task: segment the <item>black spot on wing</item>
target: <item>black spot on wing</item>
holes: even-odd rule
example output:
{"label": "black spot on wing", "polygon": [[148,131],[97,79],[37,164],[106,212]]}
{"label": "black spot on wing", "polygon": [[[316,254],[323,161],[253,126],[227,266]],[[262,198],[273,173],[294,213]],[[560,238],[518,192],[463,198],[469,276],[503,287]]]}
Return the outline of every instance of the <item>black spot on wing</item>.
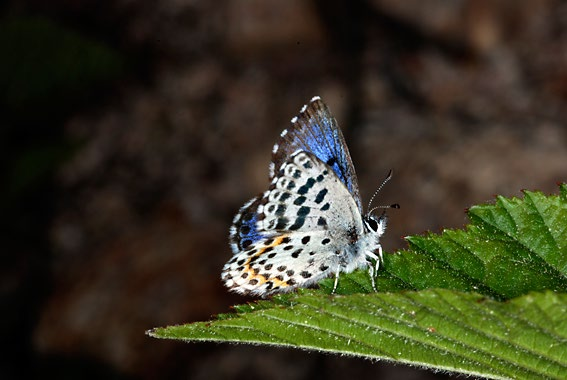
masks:
{"label": "black spot on wing", "polygon": [[283,204],[279,204],[276,210],[275,214],[278,216],[283,216],[286,210],[286,206]]}
{"label": "black spot on wing", "polygon": [[290,230],[297,230],[301,228],[304,224],[306,219],[305,217],[299,217],[295,220],[294,224],[289,227]]}
{"label": "black spot on wing", "polygon": [[297,212],[297,216],[302,217],[303,217],[307,216],[310,212],[310,207],[304,206],[301,206]]}
{"label": "black spot on wing", "polygon": [[291,197],[291,194],[287,192],[285,192],[279,197],[279,201],[282,202],[284,202]]}
{"label": "black spot on wing", "polygon": [[300,276],[306,279],[312,277],[312,274],[306,271],[302,271],[301,273],[300,271]]}
{"label": "black spot on wing", "polygon": [[311,169],[313,166],[311,161],[305,161],[307,162],[303,163],[303,167],[307,169]]}
{"label": "black spot on wing", "polygon": [[292,257],[294,258],[298,258],[300,254],[303,250],[304,249],[300,248],[298,249],[291,254]]}
{"label": "black spot on wing", "polygon": [[275,228],[276,230],[280,230],[285,229],[289,222],[289,219],[285,217],[281,217],[277,219],[277,222]]}
{"label": "black spot on wing", "polygon": [[301,186],[297,191],[298,194],[303,195],[305,194],[312,188],[316,181],[312,178],[309,178],[304,185]]}
{"label": "black spot on wing", "polygon": [[301,205],[305,202],[307,198],[304,196],[299,196],[299,197],[295,199],[293,203],[296,205],[300,206]]}
{"label": "black spot on wing", "polygon": [[291,230],[297,230],[303,226],[305,222],[307,216],[310,212],[311,211],[310,207],[304,206],[303,206],[298,209],[297,213],[297,217],[294,222],[295,223],[288,228]]}
{"label": "black spot on wing", "polygon": [[325,188],[321,190],[320,190],[318,194],[316,195],[315,199],[315,203],[319,204],[323,201],[325,197],[328,192],[329,191]]}

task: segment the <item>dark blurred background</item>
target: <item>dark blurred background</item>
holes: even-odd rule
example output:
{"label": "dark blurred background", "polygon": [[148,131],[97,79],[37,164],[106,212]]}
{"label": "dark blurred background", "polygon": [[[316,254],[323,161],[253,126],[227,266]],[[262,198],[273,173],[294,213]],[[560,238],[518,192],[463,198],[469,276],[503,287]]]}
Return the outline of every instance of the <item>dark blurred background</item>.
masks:
{"label": "dark blurred background", "polygon": [[233,215],[244,202],[266,188],[271,148],[281,130],[311,97],[318,94],[328,103],[344,131],[358,173],[363,199],[367,200],[391,168],[395,176],[378,197],[377,204],[401,203],[401,209],[390,211],[390,225],[382,244],[388,252],[407,246],[402,236],[464,226],[466,206],[493,200],[493,195],[520,196],[523,188],[556,193],[556,183],[567,180],[567,134],[565,130],[567,87],[567,3],[562,1],[400,1],[202,0],[127,1],[11,0],[0,5],[0,201],[2,248],[0,336],[3,344],[0,366],[0,379],[53,377],[75,379],[226,379],[401,378],[424,379],[448,376],[386,363],[275,348],[170,342],[147,338],[143,332],[152,327],[203,320],[249,299],[227,293],[219,279],[221,268],[231,255],[226,238]]}

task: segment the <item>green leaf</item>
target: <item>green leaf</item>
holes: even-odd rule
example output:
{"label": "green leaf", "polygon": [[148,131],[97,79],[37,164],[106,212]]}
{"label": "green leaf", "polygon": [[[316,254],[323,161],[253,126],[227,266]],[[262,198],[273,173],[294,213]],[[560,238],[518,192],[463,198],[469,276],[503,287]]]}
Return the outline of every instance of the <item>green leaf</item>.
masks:
{"label": "green leaf", "polygon": [[194,341],[222,341],[287,346],[388,360],[494,378],[562,378],[567,371],[567,323],[564,316],[567,311],[567,295],[550,292],[529,294],[509,302],[494,301],[481,295],[437,289],[418,292],[356,294],[345,296],[322,296],[315,291],[307,291],[302,295],[295,296],[290,304],[286,296],[282,302],[277,296],[269,307],[262,306],[257,310],[250,309],[212,322],[201,322],[152,330],[148,333],[153,337]]}
{"label": "green leaf", "polygon": [[411,249],[390,257],[385,266],[387,272],[405,282],[409,289],[422,289],[436,287],[466,291],[474,291],[500,299],[509,299],[532,291],[547,290],[567,291],[567,216],[566,185],[561,185],[562,196],[546,196],[542,193],[525,191],[525,199],[497,197],[496,204],[472,206],[467,213],[472,223],[464,230],[446,230],[441,235],[413,236],[407,238]]}
{"label": "green leaf", "polygon": [[373,292],[368,273],[361,271],[341,276],[336,294],[331,294],[333,279],[322,280],[319,290],[300,290],[296,293],[277,296],[272,299],[235,307],[235,313],[218,316],[215,320],[154,329],[147,333],[153,337],[191,341],[211,341],[240,342],[286,346],[400,362],[418,366],[492,378],[564,378],[567,371],[567,278],[567,185],[561,185],[559,196],[546,196],[542,193],[525,191],[523,199],[498,197],[494,205],[472,206],[468,212],[471,223],[465,230],[447,230],[439,235],[431,234],[408,237],[409,249],[385,257],[385,263],[376,280],[379,293]]}

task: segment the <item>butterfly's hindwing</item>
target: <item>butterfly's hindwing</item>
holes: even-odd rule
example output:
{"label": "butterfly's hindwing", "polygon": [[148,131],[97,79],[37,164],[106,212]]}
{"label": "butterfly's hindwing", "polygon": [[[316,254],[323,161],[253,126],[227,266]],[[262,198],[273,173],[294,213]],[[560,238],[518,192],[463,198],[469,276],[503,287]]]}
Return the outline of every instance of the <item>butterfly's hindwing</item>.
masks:
{"label": "butterfly's hindwing", "polygon": [[338,251],[329,251],[327,234],[321,231],[311,233],[306,232],[280,235],[273,239],[268,239],[259,243],[242,254],[234,256],[225,267],[222,277],[228,287],[241,294],[264,295],[291,290],[295,288],[308,286],[336,272],[340,265],[340,256]]}

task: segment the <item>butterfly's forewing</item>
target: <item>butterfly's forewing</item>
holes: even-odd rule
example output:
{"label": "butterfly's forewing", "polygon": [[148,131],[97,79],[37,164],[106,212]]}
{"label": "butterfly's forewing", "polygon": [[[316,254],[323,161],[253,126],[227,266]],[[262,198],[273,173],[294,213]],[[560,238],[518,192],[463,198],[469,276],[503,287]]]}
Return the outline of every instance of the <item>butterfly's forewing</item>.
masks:
{"label": "butterfly's forewing", "polygon": [[298,116],[292,119],[292,126],[282,132],[280,140],[274,147],[272,161],[270,168],[270,178],[274,177],[281,166],[291,155],[299,150],[311,153],[330,167],[352,195],[360,211],[362,211],[358,185],[354,167],[343,135],[327,106],[323,103],[319,97],[314,97],[300,112]]}

